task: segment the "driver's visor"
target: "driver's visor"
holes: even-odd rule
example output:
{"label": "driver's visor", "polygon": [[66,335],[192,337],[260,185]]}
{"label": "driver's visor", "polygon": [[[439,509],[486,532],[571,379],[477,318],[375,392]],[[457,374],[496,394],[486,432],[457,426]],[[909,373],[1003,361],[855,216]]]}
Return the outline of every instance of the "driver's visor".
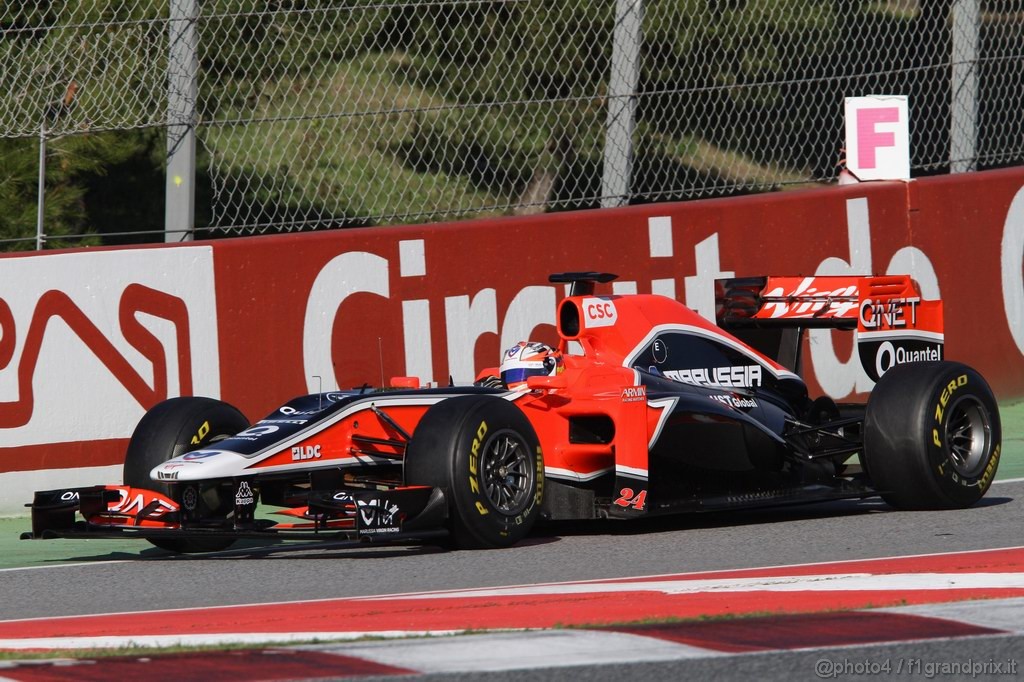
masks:
{"label": "driver's visor", "polygon": [[501,377],[506,386],[525,382],[528,377],[544,375],[547,373],[542,369],[532,368],[514,368],[503,371]]}

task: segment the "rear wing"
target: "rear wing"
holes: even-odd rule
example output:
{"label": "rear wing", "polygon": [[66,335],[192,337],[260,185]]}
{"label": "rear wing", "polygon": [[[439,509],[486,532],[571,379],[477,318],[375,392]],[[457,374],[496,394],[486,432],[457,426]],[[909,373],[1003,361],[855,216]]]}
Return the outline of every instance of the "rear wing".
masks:
{"label": "rear wing", "polygon": [[[865,371],[874,381],[895,364],[926,360],[941,360],[943,356],[943,312],[941,300],[924,300],[916,282],[908,275],[880,276],[820,276],[808,277],[774,276],[716,280],[716,316],[718,325],[771,355],[764,343],[780,343],[776,359],[799,371],[799,347],[793,347],[794,340],[798,343],[803,329],[820,328],[855,330],[858,350]],[[778,332],[795,329],[797,334]]]}

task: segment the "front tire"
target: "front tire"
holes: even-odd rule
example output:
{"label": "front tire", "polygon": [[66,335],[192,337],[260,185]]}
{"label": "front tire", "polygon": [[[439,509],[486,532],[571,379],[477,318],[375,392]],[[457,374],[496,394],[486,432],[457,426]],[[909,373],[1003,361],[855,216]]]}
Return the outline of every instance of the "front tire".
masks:
{"label": "front tire", "polygon": [[539,441],[530,423],[521,410],[503,399],[486,395],[467,395],[444,400],[429,409],[416,428],[405,459],[405,480],[408,485],[427,485],[443,489],[449,505],[449,530],[456,546],[466,549],[508,547],[525,537],[541,513],[544,483],[544,464]]}
{"label": "front tire", "polygon": [[895,366],[883,375],[869,398],[865,418],[864,453],[872,482],[888,503],[897,508],[914,510],[965,508],[979,501],[989,488],[997,471],[1001,449],[1001,428],[997,404],[987,382],[972,368],[956,362],[921,362]]}
{"label": "front tire", "polygon": [[[247,418],[236,408],[222,401],[203,397],[179,397],[162,401],[147,412],[137,426],[129,443],[123,469],[123,480],[125,485],[156,491],[169,496],[171,492],[170,484],[150,479],[150,471],[160,464],[190,451],[196,450],[245,430],[249,425]],[[230,538],[181,538],[177,539],[149,539],[151,543],[159,548],[178,553],[193,553],[221,551],[235,542]]]}

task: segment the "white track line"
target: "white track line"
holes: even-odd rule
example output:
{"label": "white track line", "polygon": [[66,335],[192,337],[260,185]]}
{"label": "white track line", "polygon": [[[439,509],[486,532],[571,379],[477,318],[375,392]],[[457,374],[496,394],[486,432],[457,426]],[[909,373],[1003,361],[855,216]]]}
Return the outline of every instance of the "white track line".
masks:
{"label": "white track line", "polygon": [[466,634],[466,630],[408,631],[397,630],[366,633],[357,631],[285,633],[232,633],[119,636],[78,636],[25,639],[0,639],[0,650],[55,649],[91,649],[122,648],[131,646],[160,648],[175,646],[203,646],[241,644],[272,646],[278,644],[287,644],[321,642],[349,642],[370,636],[383,639],[395,639],[425,637],[449,637],[453,635]]}
{"label": "white track line", "polygon": [[7,572],[13,572],[46,569],[54,569],[80,567],[103,566],[107,566],[113,564],[132,563],[132,560],[107,560],[105,561],[86,562],[64,563],[55,563],[51,565],[41,565],[18,567],[0,568],[0,573]]}
{"label": "white track line", "polygon": [[[580,584],[576,583],[510,588],[480,588],[448,591],[422,595],[417,599],[449,599],[514,597],[643,592],[658,592],[668,595],[745,592],[822,592],[905,591],[911,590],[942,591],[953,589],[1024,589],[1024,573],[997,572],[993,573],[922,573],[871,574],[867,573],[756,577],[747,578],[629,581]],[[376,598],[371,601],[399,600],[403,598]]]}

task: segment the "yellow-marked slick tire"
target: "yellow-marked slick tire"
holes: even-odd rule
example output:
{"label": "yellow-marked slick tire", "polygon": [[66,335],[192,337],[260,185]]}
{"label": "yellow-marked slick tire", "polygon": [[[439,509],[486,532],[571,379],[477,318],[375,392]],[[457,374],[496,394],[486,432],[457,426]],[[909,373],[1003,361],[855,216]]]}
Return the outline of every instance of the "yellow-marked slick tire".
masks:
{"label": "yellow-marked slick tire", "polygon": [[997,404],[988,384],[975,370],[961,363],[940,361],[896,365],[883,375],[870,395],[865,414],[864,453],[873,485],[890,505],[903,510],[967,508],[982,498],[995,478],[1001,452],[1001,428]]}
{"label": "yellow-marked slick tire", "polygon": [[[170,496],[170,484],[150,479],[151,470],[163,462],[190,451],[200,449],[212,443],[245,430],[249,425],[247,418],[233,406],[218,400],[202,397],[178,397],[161,402],[147,412],[137,426],[129,442],[123,469],[124,485],[152,490]],[[235,541],[230,538],[150,539],[155,546],[177,553],[196,553],[218,551],[228,548]],[[212,490],[205,494],[215,496],[217,491]]]}
{"label": "yellow-marked slick tire", "polygon": [[539,441],[529,421],[516,406],[498,397],[486,395],[468,395],[447,399],[431,407],[416,428],[405,459],[405,480],[408,485],[427,485],[443,489],[448,505],[448,527],[454,544],[460,548],[495,548],[508,547],[525,537],[541,513],[544,485],[544,466]]}

